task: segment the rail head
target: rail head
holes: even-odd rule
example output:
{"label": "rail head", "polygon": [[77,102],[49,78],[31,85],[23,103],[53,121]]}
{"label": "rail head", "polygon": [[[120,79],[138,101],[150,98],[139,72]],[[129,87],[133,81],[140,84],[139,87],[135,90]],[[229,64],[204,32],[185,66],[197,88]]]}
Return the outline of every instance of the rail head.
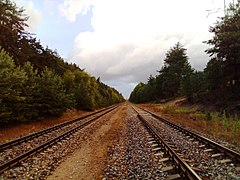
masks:
{"label": "rail head", "polygon": [[89,124],[93,122],[99,118],[112,111],[119,107],[120,106],[113,106],[115,107],[108,108],[107,111],[102,114],[99,115],[88,121],[83,123],[83,124],[77,126],[72,129],[68,130],[68,131],[63,133],[55,138],[51,139],[40,145],[24,153],[9,161],[5,163],[0,165],[0,174],[4,172],[6,170],[14,166],[25,159],[39,152],[40,151],[45,149],[59,141],[73,133]]}
{"label": "rail head", "polygon": [[194,137],[199,140],[220,151],[221,152],[226,154],[232,158],[233,158],[234,161],[236,161],[240,162],[240,153],[237,152],[222,145],[218,143],[213,141],[210,139],[198,134],[193,132],[194,131],[188,130],[168,120],[153,112],[140,107],[137,107],[149,113],[154,117],[160,120],[165,122],[171,126],[176,128],[181,131]]}
{"label": "rail head", "polygon": [[111,106],[107,108],[104,108],[95,112],[85,115],[81,117],[75,118],[69,121],[61,123],[45,129],[41,130],[37,132],[32,133],[25,136],[14,139],[5,143],[0,144],[0,150],[2,151],[10,147],[21,143],[34,138],[40,136],[45,133],[47,133],[54,130],[65,126],[75,122],[79,121],[96,114],[100,113],[104,111],[115,107],[116,106]]}
{"label": "rail head", "polygon": [[182,174],[183,172],[182,177],[193,180],[201,180],[201,179],[197,174],[186,162],[181,159],[163,139],[155,129],[155,128],[148,123],[139,113],[137,116],[143,123],[151,133],[152,134],[160,140],[159,142],[166,151],[172,158],[174,161],[182,171],[181,170]]}

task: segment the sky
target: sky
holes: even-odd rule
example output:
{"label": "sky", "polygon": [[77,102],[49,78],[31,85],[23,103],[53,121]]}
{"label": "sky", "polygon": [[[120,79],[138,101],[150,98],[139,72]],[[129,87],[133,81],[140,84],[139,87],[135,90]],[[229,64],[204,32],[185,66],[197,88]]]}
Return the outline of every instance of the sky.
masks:
{"label": "sky", "polygon": [[[34,33],[44,47],[48,46],[50,48],[57,51],[65,61],[72,63],[76,63],[79,67],[97,78],[100,77],[101,81],[115,88],[127,98],[135,86],[140,82],[146,82],[151,73],[154,77],[163,64],[166,52],[179,41],[187,50],[187,54],[190,63],[195,70],[203,70],[209,60],[208,55],[204,52],[209,46],[202,42],[210,39],[212,35],[209,31],[209,27],[214,25],[220,17],[224,15],[224,0],[203,0],[199,1],[195,0],[122,0],[13,0],[18,6],[25,8],[25,14],[29,15],[27,31]],[[233,2],[227,0],[226,3]]]}

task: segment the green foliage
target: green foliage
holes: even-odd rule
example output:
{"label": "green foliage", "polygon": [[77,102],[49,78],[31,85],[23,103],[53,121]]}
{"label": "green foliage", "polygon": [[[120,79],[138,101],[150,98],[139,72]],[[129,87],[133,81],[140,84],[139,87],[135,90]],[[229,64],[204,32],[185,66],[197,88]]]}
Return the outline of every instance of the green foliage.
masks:
{"label": "green foliage", "polygon": [[22,104],[24,104],[26,99],[26,97],[22,95],[22,90],[24,87],[24,85],[27,80],[27,76],[25,72],[19,67],[16,67],[16,66],[12,58],[2,49],[0,49],[0,118],[1,116],[0,121],[3,122],[18,120],[23,120],[22,110],[23,110]]}
{"label": "green foliage", "polygon": [[69,70],[64,73],[63,77],[46,67],[40,74],[33,67],[30,62],[26,62],[23,66],[16,66],[12,58],[2,49],[0,51],[0,116],[1,120],[0,123],[14,122],[19,121],[28,121],[40,118],[46,116],[59,116],[67,109],[75,108],[79,109],[92,110],[124,101],[123,97],[115,89],[111,88],[92,77],[83,71],[77,69],[73,72]]}
{"label": "green foliage", "polygon": [[71,102],[69,98],[68,99],[68,94],[65,93],[65,89],[63,79],[58,75],[54,72],[47,68],[45,68],[45,69],[41,74],[41,75],[38,79],[39,98],[40,114],[42,116],[50,115],[55,116],[61,115],[66,109],[71,107]]}
{"label": "green foliage", "polygon": [[205,116],[205,119],[209,121],[212,119],[212,116],[210,112],[207,112]]}
{"label": "green foliage", "polygon": [[24,30],[25,27],[27,27],[26,20],[28,19],[23,13],[24,10],[22,9],[17,8],[16,5],[9,0],[0,0],[0,46],[6,50],[10,55],[16,57],[19,52],[19,48],[20,40],[22,36],[26,36],[27,34]]}
{"label": "green foliage", "polygon": [[[152,101],[156,101],[160,99],[165,99],[175,97],[181,95],[192,96],[194,90],[195,82],[191,82],[190,79],[194,81],[193,71],[189,63],[188,64],[188,59],[186,55],[186,51],[180,43],[178,43],[166,53],[166,57],[164,60],[164,64],[160,71],[158,76],[154,77],[150,76],[147,84],[141,83],[138,84],[133,91],[130,96],[130,101],[137,103],[142,103]],[[190,83],[194,88],[189,89]]]}
{"label": "green foliage", "polygon": [[156,101],[163,99],[170,99],[179,96],[186,96],[190,102],[203,101],[209,102],[213,101],[223,107],[226,102],[231,101],[229,102],[236,101],[236,109],[240,99],[240,54],[240,9],[239,5],[236,5],[236,7],[232,7],[233,11],[232,15],[226,16],[216,23],[215,27],[211,27],[210,32],[214,33],[214,37],[206,43],[212,46],[206,51],[210,56],[211,58],[203,72],[195,71],[193,70],[188,62],[188,58],[186,54],[186,51],[180,43],[178,43],[166,53],[163,66],[156,77],[154,78],[150,76],[151,81],[145,84],[138,85],[131,94],[130,101],[137,103],[143,102]]}
{"label": "green foliage", "polygon": [[22,90],[22,95],[26,98],[24,104],[22,104],[23,108],[23,112],[22,113],[24,114],[25,120],[29,120],[36,119],[39,115],[38,109],[39,107],[37,100],[39,99],[38,94],[39,96],[38,81],[38,74],[37,70],[34,70],[34,69],[30,62],[26,62],[22,68],[22,70],[24,70],[27,76],[27,80],[25,82],[23,86],[24,87]]}
{"label": "green foliage", "polygon": [[207,78],[208,78],[211,95],[216,95],[216,90],[219,96],[227,95],[227,100],[231,98],[236,100],[240,100],[240,94],[239,96],[240,86],[240,50],[239,52],[240,46],[240,9],[238,5],[236,7],[232,7],[234,10],[232,15],[221,18],[221,21],[218,21],[214,27],[211,27],[210,32],[214,33],[214,37],[206,43],[213,46],[206,51],[212,58],[209,62],[205,70],[207,74]]}
{"label": "green foliage", "polygon": [[222,120],[223,126],[226,130],[228,128],[228,124],[227,119],[228,121],[226,114],[226,112],[224,111],[222,116]]}
{"label": "green foliage", "polygon": [[159,80],[160,78],[161,86],[162,86],[163,98],[168,98],[175,97],[181,94],[181,90],[186,90],[185,86],[187,86],[187,83],[189,78],[192,73],[193,69],[192,71],[190,64],[188,62],[188,58],[186,55],[186,49],[179,43],[178,43],[166,53],[166,57],[164,61],[164,65],[162,69],[158,72],[160,73],[158,77]]}
{"label": "green foliage", "polygon": [[235,114],[235,117],[233,118],[232,129],[235,134],[239,129],[240,125],[240,121],[238,116]]}
{"label": "green foliage", "polygon": [[76,82],[77,87],[75,93],[75,97],[77,98],[76,103],[77,108],[79,109],[92,110],[101,107],[109,106],[109,105],[121,102],[125,101],[124,100],[123,96],[117,91],[115,89],[111,88],[108,86],[99,81],[97,81],[94,77],[90,77],[89,75],[82,71],[77,71],[76,74],[77,74],[75,82]]}
{"label": "green foliage", "polygon": [[192,102],[201,100],[201,99],[206,93],[208,86],[206,78],[206,76],[205,72],[197,71],[195,71],[185,78],[182,83],[182,94],[186,96],[188,99],[188,101]]}
{"label": "green foliage", "polygon": [[193,70],[188,62],[188,58],[186,54],[186,51],[180,43],[178,43],[166,53],[163,66],[156,77],[154,78],[150,76],[150,81],[145,84],[141,83],[136,86],[130,96],[130,101],[137,103],[153,101],[159,101],[163,99],[170,99],[179,96],[186,96],[190,102],[195,102],[214,103],[220,107],[224,108],[228,106],[228,102],[235,103],[236,111],[240,112],[238,107],[240,99],[240,50],[240,7],[237,3],[236,7],[231,7],[233,13],[222,18],[209,30],[214,34],[213,38],[206,42],[211,46],[206,52],[210,55],[211,58],[203,72],[195,71]]}
{"label": "green foliage", "polygon": [[56,51],[53,51],[47,47],[45,48],[29,33],[23,29],[27,27],[26,20],[29,18],[24,14],[24,10],[19,8],[9,0],[0,0],[0,123],[4,123],[22,121],[28,121],[40,118],[46,116],[59,116],[67,109],[75,108],[79,109],[92,110],[124,101],[123,96],[116,90],[100,82],[100,78],[96,79],[92,77],[82,70],[75,64],[70,64],[66,62],[60,57]]}
{"label": "green foliage", "polygon": [[146,102],[145,96],[144,95],[144,91],[146,86],[145,84],[141,82],[141,83],[138,84],[134,89],[130,95],[129,101],[130,100],[132,102],[137,103],[141,103]]}
{"label": "green foliage", "polygon": [[18,8],[15,3],[13,3],[9,0],[0,0],[0,46],[8,52],[10,56],[12,56],[14,60],[16,65],[24,65],[28,60],[34,67],[34,68],[39,70],[39,73],[44,70],[46,65],[49,68],[54,70],[58,75],[63,75],[66,70],[73,70],[80,69],[74,64],[69,64],[63,61],[56,51],[53,51],[47,47],[45,49],[40,42],[29,33],[24,30],[27,26],[26,21],[28,18],[24,13],[24,9]]}
{"label": "green foliage", "polygon": [[22,67],[16,67],[16,66],[13,60],[5,51],[1,49],[0,54],[0,89],[1,87],[0,96],[0,112],[1,122],[10,122],[31,120],[40,116],[51,115],[59,115],[67,108],[70,103],[65,92],[62,78],[53,72],[46,68],[46,70],[39,77],[36,70],[34,70],[32,65],[28,62]]}

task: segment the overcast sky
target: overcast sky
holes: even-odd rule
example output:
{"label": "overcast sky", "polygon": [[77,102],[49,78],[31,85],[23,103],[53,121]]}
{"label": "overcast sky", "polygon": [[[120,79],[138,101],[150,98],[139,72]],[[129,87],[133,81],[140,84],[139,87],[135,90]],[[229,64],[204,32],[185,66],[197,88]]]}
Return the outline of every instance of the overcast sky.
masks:
{"label": "overcast sky", "polygon": [[[36,34],[37,39],[39,39],[43,45],[56,50],[66,61],[76,63],[80,68],[84,68],[88,73],[96,77],[100,77],[103,82],[114,87],[118,90],[127,98],[135,85],[141,81],[146,82],[150,74],[155,75],[162,65],[166,52],[178,42],[182,43],[187,50],[187,54],[192,67],[198,70],[202,70],[206,65],[209,59],[204,51],[209,47],[202,42],[212,37],[208,30],[223,14],[224,0],[154,0],[14,0],[18,5],[26,9],[25,13],[30,16],[28,22],[29,26],[28,31]],[[231,1],[226,0],[227,3]]]}

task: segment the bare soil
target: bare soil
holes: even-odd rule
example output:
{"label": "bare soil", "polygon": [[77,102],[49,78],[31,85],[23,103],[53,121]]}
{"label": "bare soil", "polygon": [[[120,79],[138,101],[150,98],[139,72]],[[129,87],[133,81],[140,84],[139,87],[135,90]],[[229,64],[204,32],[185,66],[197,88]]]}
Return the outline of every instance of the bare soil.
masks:
{"label": "bare soil", "polygon": [[99,127],[101,128],[96,128],[92,133],[89,138],[87,138],[75,152],[68,158],[54,171],[52,175],[47,178],[50,180],[79,179],[77,180],[84,179],[84,180],[91,179],[103,179],[104,177],[102,176],[103,172],[106,167],[106,162],[109,155],[108,153],[112,146],[114,146],[118,138],[118,133],[125,131],[126,127],[125,119],[126,113],[126,106],[121,106],[121,108],[112,116]]}
{"label": "bare soil", "polygon": [[[85,134],[81,135],[84,137],[82,142],[80,142],[77,149],[74,148],[74,152],[68,155],[64,161],[57,167],[47,179],[52,180],[77,179],[78,180],[85,179],[83,180],[102,179],[107,179],[104,175],[109,162],[115,161],[111,156],[113,149],[126,140],[128,128],[126,116],[127,116],[127,109],[128,103],[120,107],[114,114],[110,114],[104,118],[92,127],[90,123],[91,130],[86,131],[87,135]],[[56,119],[48,119],[23,125],[0,131],[1,135],[0,140],[6,140],[36,131],[72,119],[76,117],[80,117],[86,114],[86,112],[69,111],[60,118]],[[182,124],[182,126],[197,130],[197,131],[209,134],[217,132],[217,128],[211,127],[211,133],[207,131],[203,120],[198,120],[194,118],[188,112],[174,113],[163,111],[164,104],[142,104],[141,106],[156,112],[162,116],[177,123]],[[170,110],[176,106],[180,106],[182,100],[178,100],[169,103]]]}

